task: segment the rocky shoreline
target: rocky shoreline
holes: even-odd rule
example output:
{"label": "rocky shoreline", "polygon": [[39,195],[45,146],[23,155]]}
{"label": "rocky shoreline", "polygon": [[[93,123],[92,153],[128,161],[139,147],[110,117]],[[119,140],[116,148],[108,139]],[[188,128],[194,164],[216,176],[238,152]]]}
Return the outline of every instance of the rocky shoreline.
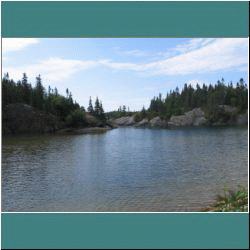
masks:
{"label": "rocky shoreline", "polygon": [[231,113],[233,118],[229,119],[226,123],[219,119],[217,122],[211,123],[206,119],[204,111],[200,108],[196,108],[179,116],[172,116],[168,121],[162,120],[159,116],[155,117],[150,120],[146,118],[140,121],[136,122],[135,115],[131,116],[126,116],[116,119],[111,119],[105,122],[95,121],[92,116],[87,115],[88,126],[83,128],[60,128],[59,124],[55,116],[34,110],[31,106],[23,104],[18,106],[10,105],[6,116],[5,114],[2,124],[2,135],[19,134],[43,134],[47,133],[56,134],[75,134],[98,133],[102,133],[110,130],[114,128],[124,127],[145,128],[168,128],[195,127],[218,126],[244,126],[248,125],[248,112],[236,115],[236,111],[234,107],[224,105],[222,108],[229,114]]}
{"label": "rocky shoreline", "polygon": [[[248,124],[248,112],[242,114],[236,115],[234,119],[229,119],[226,123],[221,120],[217,122],[212,123],[208,121],[205,117],[205,113],[200,108],[196,108],[184,114],[185,115],[176,116],[172,116],[169,121],[163,120],[158,116],[150,120],[146,118],[138,122],[135,122],[135,116],[130,116],[122,117],[118,119],[112,119],[108,121],[114,128],[123,127],[148,128],[170,128],[191,127],[214,126],[225,126],[229,125],[236,126],[244,126]],[[235,112],[234,108],[229,106],[224,105],[224,109],[228,112],[231,113]]]}

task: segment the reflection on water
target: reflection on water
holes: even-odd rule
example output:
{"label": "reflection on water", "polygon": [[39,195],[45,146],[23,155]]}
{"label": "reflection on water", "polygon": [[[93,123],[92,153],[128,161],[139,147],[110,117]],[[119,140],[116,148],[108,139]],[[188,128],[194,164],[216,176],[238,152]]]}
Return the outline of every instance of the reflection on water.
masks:
{"label": "reflection on water", "polygon": [[198,211],[213,202],[215,196],[224,186],[235,187],[239,184],[247,184],[248,180],[248,132],[247,128],[238,129],[234,128],[220,129],[216,128],[202,129],[182,129],[178,130],[121,128],[109,131],[104,134],[95,134],[71,136],[23,136],[2,138],[2,211],[55,211],[60,212],[69,211],[90,212],[101,211],[153,211],[167,212],[182,211]]}

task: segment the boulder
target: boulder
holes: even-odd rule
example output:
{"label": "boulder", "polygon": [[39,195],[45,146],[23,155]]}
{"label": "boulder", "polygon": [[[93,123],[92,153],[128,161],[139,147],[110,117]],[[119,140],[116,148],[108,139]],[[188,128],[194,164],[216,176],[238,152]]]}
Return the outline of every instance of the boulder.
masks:
{"label": "boulder", "polygon": [[115,127],[119,126],[118,127],[120,126],[123,127],[127,126],[131,126],[135,125],[134,117],[128,116],[124,117],[122,117],[112,121],[112,123]]}
{"label": "boulder", "polygon": [[150,120],[149,124],[150,122],[150,127],[155,128],[166,128],[168,127],[168,123],[166,121],[162,121],[158,115],[157,117],[156,117],[151,120]]}
{"label": "boulder", "polygon": [[229,105],[218,105],[218,107],[223,109],[227,112],[232,113],[236,113],[237,112],[237,108]]}
{"label": "boulder", "polygon": [[199,117],[195,118],[195,119],[193,123],[193,126],[200,126],[207,125],[207,119],[206,121],[205,117]]}
{"label": "boulder", "polygon": [[248,123],[248,112],[244,113],[246,114],[241,114],[237,116],[236,124],[239,125],[247,125]]}
{"label": "boulder", "polygon": [[143,120],[139,122],[134,125],[136,127],[148,127],[149,126],[149,122],[147,118],[143,119]]}
{"label": "boulder", "polygon": [[177,116],[173,116],[170,118],[170,122],[167,124],[171,127],[188,126],[199,126],[207,124],[207,121],[204,116],[204,112],[199,108],[196,108],[191,111],[187,112],[183,115]]}

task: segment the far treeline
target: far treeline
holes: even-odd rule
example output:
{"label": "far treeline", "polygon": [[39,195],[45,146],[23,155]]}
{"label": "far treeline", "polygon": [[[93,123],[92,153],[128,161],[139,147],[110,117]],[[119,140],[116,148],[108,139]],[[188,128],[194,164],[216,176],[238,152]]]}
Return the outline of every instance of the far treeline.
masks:
{"label": "far treeline", "polygon": [[[175,90],[170,91],[164,98],[161,93],[152,99],[149,108],[146,110],[144,106],[141,111],[136,113],[135,117],[135,121],[138,122],[145,118],[151,119],[158,116],[163,120],[168,121],[172,115],[178,116],[195,108],[201,108],[205,113],[205,115],[209,122],[213,123],[222,120],[226,123],[227,121],[235,118],[237,114],[240,114],[246,112],[248,108],[248,89],[243,77],[235,84],[232,83],[226,84],[223,78],[217,81],[217,84],[208,86],[204,83],[201,87],[198,83],[194,89],[191,84],[185,84],[183,89],[181,92],[177,86]],[[117,112],[112,112],[112,115],[116,117],[126,115],[133,115],[133,112],[125,112],[126,107],[123,107],[123,109],[119,108]],[[236,108],[238,110],[234,113],[225,111],[223,107],[225,104]]]}
{"label": "far treeline", "polygon": [[[54,115],[57,119],[59,123],[59,127],[85,127],[89,125],[86,118],[86,111],[84,107],[79,105],[76,101],[73,101],[72,95],[70,91],[66,88],[66,97],[59,94],[57,88],[52,89],[49,85],[47,92],[42,84],[42,80],[40,74],[36,79],[36,86],[32,87],[28,80],[26,73],[23,74],[23,79],[16,82],[12,79],[10,80],[8,73],[4,75],[2,81],[2,108],[3,114],[2,116],[3,124],[7,118],[8,120],[8,105],[17,105],[24,104],[29,105],[35,109],[41,111],[45,113]],[[102,103],[97,97],[93,108],[91,97],[90,98],[88,112],[94,117],[96,121],[105,121],[105,117],[103,108]]]}
{"label": "far treeline", "polygon": [[[7,72],[2,79],[2,105],[3,113],[2,120],[8,119],[7,112],[8,105],[12,104],[19,105],[20,103],[29,105],[36,109],[55,116],[61,124],[60,127],[83,127],[90,126],[89,121],[86,117],[90,115],[95,118],[95,120],[103,123],[112,118],[135,115],[134,119],[137,122],[145,118],[151,119],[158,116],[163,120],[168,121],[172,115],[178,116],[195,108],[201,108],[205,113],[206,118],[212,123],[222,120],[226,123],[228,120],[232,119],[237,115],[246,112],[248,108],[248,87],[242,77],[235,85],[231,82],[226,84],[223,78],[214,85],[210,84],[208,87],[205,83],[201,87],[198,83],[195,88],[190,84],[185,84],[181,92],[178,87],[168,93],[163,97],[162,93],[152,99],[148,109],[143,108],[138,112],[132,112],[124,105],[116,111],[105,113],[101,102],[97,97],[93,106],[91,97],[90,97],[87,111],[75,101],[73,101],[72,94],[66,88],[66,97],[58,94],[57,89],[50,88],[46,91],[42,84],[42,80],[40,74],[36,79],[36,86],[32,87],[28,82],[27,76],[24,72],[22,80],[15,82],[11,79],[11,81]],[[226,112],[223,108],[224,104],[238,108],[235,113]]]}

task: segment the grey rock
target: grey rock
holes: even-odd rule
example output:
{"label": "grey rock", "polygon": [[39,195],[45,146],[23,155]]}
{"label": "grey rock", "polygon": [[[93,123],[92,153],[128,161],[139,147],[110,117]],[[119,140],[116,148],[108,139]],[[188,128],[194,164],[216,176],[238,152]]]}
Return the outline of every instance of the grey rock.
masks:
{"label": "grey rock", "polygon": [[193,123],[193,126],[200,126],[207,125],[207,119],[206,121],[205,117],[199,117],[195,118],[195,119]]}
{"label": "grey rock", "polygon": [[170,122],[167,124],[171,127],[178,126],[176,127],[183,126],[199,126],[204,125],[208,122],[207,121],[204,116],[204,112],[199,108],[196,108],[191,111],[187,112],[183,115],[177,116],[173,116],[170,118]]}
{"label": "grey rock", "polygon": [[155,128],[166,128],[168,127],[168,123],[166,121],[162,121],[159,116],[157,117],[156,117],[151,120],[150,120],[149,124],[150,122],[150,127]]}
{"label": "grey rock", "polygon": [[237,116],[237,119],[236,124],[239,125],[247,125],[248,123],[248,112],[244,113],[246,114],[241,114]]}
{"label": "grey rock", "polygon": [[139,122],[134,125],[136,127],[148,127],[149,126],[149,122],[147,118],[143,119],[143,120]]}
{"label": "grey rock", "polygon": [[129,117],[129,116],[127,117],[122,117],[112,121],[112,124],[115,126],[133,126],[135,124],[134,117]]}
{"label": "grey rock", "polygon": [[229,105],[218,105],[218,107],[223,109],[227,112],[231,113],[235,113],[237,110],[237,108]]}

